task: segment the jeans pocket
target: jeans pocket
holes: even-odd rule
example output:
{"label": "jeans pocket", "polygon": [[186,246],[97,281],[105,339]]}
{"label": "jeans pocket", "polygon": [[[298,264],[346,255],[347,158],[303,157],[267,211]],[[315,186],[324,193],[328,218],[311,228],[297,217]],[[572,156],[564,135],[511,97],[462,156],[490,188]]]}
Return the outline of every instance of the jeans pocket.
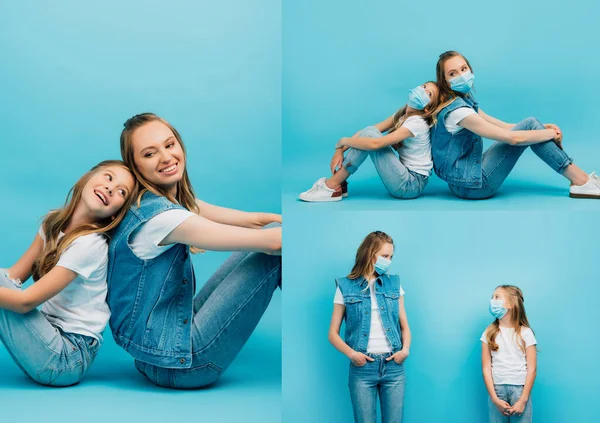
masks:
{"label": "jeans pocket", "polygon": [[209,362],[200,366],[185,370],[176,371],[172,371],[171,380],[171,387],[178,389],[194,389],[208,386],[216,382],[220,377],[222,373],[222,369],[211,362]]}

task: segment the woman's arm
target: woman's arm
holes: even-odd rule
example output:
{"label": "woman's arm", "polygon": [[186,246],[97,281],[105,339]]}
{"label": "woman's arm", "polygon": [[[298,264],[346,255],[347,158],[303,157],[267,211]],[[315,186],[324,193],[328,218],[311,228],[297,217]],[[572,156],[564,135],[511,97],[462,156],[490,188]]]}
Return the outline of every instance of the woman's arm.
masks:
{"label": "woman's arm", "polygon": [[485,113],[484,113],[482,109],[479,109],[478,113],[482,118],[488,122],[493,124],[501,128],[508,129],[512,129],[516,124],[504,122]]}
{"label": "woman's arm", "polygon": [[44,243],[39,234],[36,235],[32,243],[16,263],[7,270],[9,277],[13,279],[18,279],[22,282],[25,282],[30,276],[32,267],[34,262],[40,255],[43,249]]}
{"label": "woman's arm", "polygon": [[396,130],[388,134],[378,138],[360,137],[342,138],[338,143],[337,148],[341,148],[342,146],[346,146],[364,150],[377,150],[389,145],[394,145],[408,138],[414,137],[414,135],[411,131],[404,127],[401,127]]}
{"label": "woman's arm", "polygon": [[0,308],[23,314],[27,313],[56,295],[77,277],[77,273],[60,266],[55,266],[53,269],[41,278],[34,284],[24,290],[16,290],[0,287]]}
{"label": "woman's arm", "polygon": [[536,376],[537,358],[536,345],[532,345],[526,348],[527,375],[523,391],[520,398],[518,400],[511,408],[511,414],[516,414],[521,415],[523,412],[526,405],[529,400],[530,396]]}
{"label": "woman's arm", "polygon": [[197,214],[188,218],[163,239],[161,245],[179,243],[207,250],[224,251],[243,251],[264,252],[270,254],[281,254],[282,236],[281,227],[262,229],[252,229],[218,223]]}
{"label": "woman's arm", "polygon": [[472,114],[461,120],[458,125],[480,136],[512,145],[516,145],[525,146],[557,139],[558,135],[554,129],[534,130],[523,130],[513,131],[505,128],[501,128],[485,120],[479,114]]}
{"label": "woman's arm", "polygon": [[402,349],[386,359],[388,361],[393,359],[399,364],[403,362],[409,356],[412,337],[410,329],[407,318],[404,302],[404,296],[401,296],[399,300],[399,321],[401,330],[402,344]]}
{"label": "woman's arm", "polygon": [[494,388],[494,384],[492,375],[491,354],[488,344],[482,341],[482,369],[484,380],[485,385],[489,395],[491,399],[494,404],[502,414],[506,416],[511,414],[509,411],[511,407],[506,401],[499,399]]}
{"label": "woman's arm", "polygon": [[345,311],[345,306],[341,304],[334,304],[334,308],[331,321],[328,336],[328,340],[336,349],[344,354],[357,366],[361,366],[367,363],[365,361],[374,361],[374,359],[364,354],[354,350],[343,341],[339,334],[341,323],[343,319]]}
{"label": "woman's arm", "polygon": [[247,228],[260,228],[270,223],[276,222],[280,223],[282,222],[281,215],[272,213],[252,212],[248,212],[222,207],[207,203],[201,200],[195,199],[200,211],[199,215],[214,222],[229,225]]}

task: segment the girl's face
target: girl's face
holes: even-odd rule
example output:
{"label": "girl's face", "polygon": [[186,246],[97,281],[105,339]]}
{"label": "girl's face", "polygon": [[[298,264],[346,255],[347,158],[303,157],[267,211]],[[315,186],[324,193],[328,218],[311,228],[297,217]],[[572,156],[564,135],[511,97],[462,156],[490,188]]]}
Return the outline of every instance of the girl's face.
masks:
{"label": "girl's face", "polygon": [[512,306],[509,302],[509,297],[505,291],[505,290],[501,288],[497,288],[494,292],[492,298],[492,299],[497,300],[499,300],[504,302],[504,307],[508,309],[512,308]]}
{"label": "girl's face", "polygon": [[381,247],[376,253],[374,258],[373,259],[373,265],[377,261],[377,257],[382,257],[389,260],[392,260],[394,252],[394,249],[393,244],[389,243],[384,243]]}
{"label": "girl's face", "polygon": [[135,130],[132,136],[132,142],[134,161],[136,167],[140,174],[148,181],[157,186],[169,189],[175,188],[178,182],[182,179],[185,168],[185,156],[182,147],[169,127],[159,120],[149,122]]}
{"label": "girl's face", "polygon": [[438,96],[439,95],[439,91],[437,85],[430,82],[425,83],[421,86],[425,89],[425,91],[431,100],[435,100]]}
{"label": "girl's face", "polygon": [[130,172],[121,166],[107,166],[99,169],[93,174],[84,186],[82,191],[81,200],[94,218],[100,220],[115,216],[124,205],[134,188],[134,178]]}
{"label": "girl's face", "polygon": [[444,64],[444,73],[446,81],[449,83],[450,80],[471,70],[463,57],[458,55],[447,60]]}

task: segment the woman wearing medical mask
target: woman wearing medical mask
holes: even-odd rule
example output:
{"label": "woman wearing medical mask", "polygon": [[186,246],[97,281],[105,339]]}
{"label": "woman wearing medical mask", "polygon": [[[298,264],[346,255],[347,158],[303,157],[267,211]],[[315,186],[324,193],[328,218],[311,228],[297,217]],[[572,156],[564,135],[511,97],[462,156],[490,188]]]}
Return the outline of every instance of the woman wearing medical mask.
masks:
{"label": "woman wearing medical mask", "polygon": [[392,196],[405,199],[418,197],[426,186],[433,167],[429,133],[439,106],[439,91],[436,83],[430,81],[409,91],[407,103],[394,114],[378,124],[368,127],[351,137],[339,139],[330,166],[333,176],[328,178],[322,177],[314,183],[311,189],[300,194],[298,199],[309,202],[323,202],[338,201],[347,196],[347,180],[360,166],[366,158],[370,156],[381,179]]}
{"label": "woman wearing medical mask", "polygon": [[[473,85],[475,77],[471,66],[466,58],[456,51],[448,51],[440,55],[436,68],[437,80],[443,105],[431,132],[433,161],[436,174],[448,184],[450,189],[456,196],[466,199],[482,199],[491,197],[496,193],[522,154],[528,147],[552,169],[570,181],[570,196],[578,198],[600,198],[600,178],[593,172],[589,175],[574,164],[562,147],[563,134],[559,127],[553,124],[543,124],[534,118],[528,118],[516,124],[507,123],[488,115],[481,110],[473,94]],[[483,153],[482,136],[497,141]]]}
{"label": "woman wearing medical mask", "polygon": [[530,423],[532,419],[532,406],[530,397],[536,374],[536,346],[537,342],[528,321],[524,306],[523,292],[518,287],[510,285],[501,285],[495,290],[489,305],[489,311],[495,319],[488,327],[481,336],[482,348],[482,368],[484,380],[489,396],[489,423]]}
{"label": "woman wearing medical mask", "polygon": [[[334,300],[334,308],[329,331],[329,340],[333,346],[350,359],[349,380],[349,387],[355,422],[360,423],[375,423],[377,418],[377,396],[380,395],[382,423],[398,423],[402,422],[405,385],[404,361],[408,357],[411,343],[411,334],[404,305],[404,293],[398,276],[387,274],[394,251],[393,239],[384,232],[376,231],[366,236],[357,251],[354,267],[348,276],[336,279],[337,288]],[[339,334],[341,323],[345,318],[345,335],[343,341]]]}

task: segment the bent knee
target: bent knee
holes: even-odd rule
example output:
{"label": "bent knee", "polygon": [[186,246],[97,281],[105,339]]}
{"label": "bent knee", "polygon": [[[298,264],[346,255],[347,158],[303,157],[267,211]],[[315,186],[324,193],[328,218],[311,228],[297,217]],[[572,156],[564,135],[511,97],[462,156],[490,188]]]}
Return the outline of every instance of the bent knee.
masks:
{"label": "bent knee", "polygon": [[382,133],[375,127],[373,126],[369,126],[364,129],[360,132],[359,136],[373,138],[382,137]]}
{"label": "bent knee", "polygon": [[546,128],[544,126],[537,118],[533,117],[527,117],[523,122],[525,126],[526,127],[532,130],[542,129]]}

